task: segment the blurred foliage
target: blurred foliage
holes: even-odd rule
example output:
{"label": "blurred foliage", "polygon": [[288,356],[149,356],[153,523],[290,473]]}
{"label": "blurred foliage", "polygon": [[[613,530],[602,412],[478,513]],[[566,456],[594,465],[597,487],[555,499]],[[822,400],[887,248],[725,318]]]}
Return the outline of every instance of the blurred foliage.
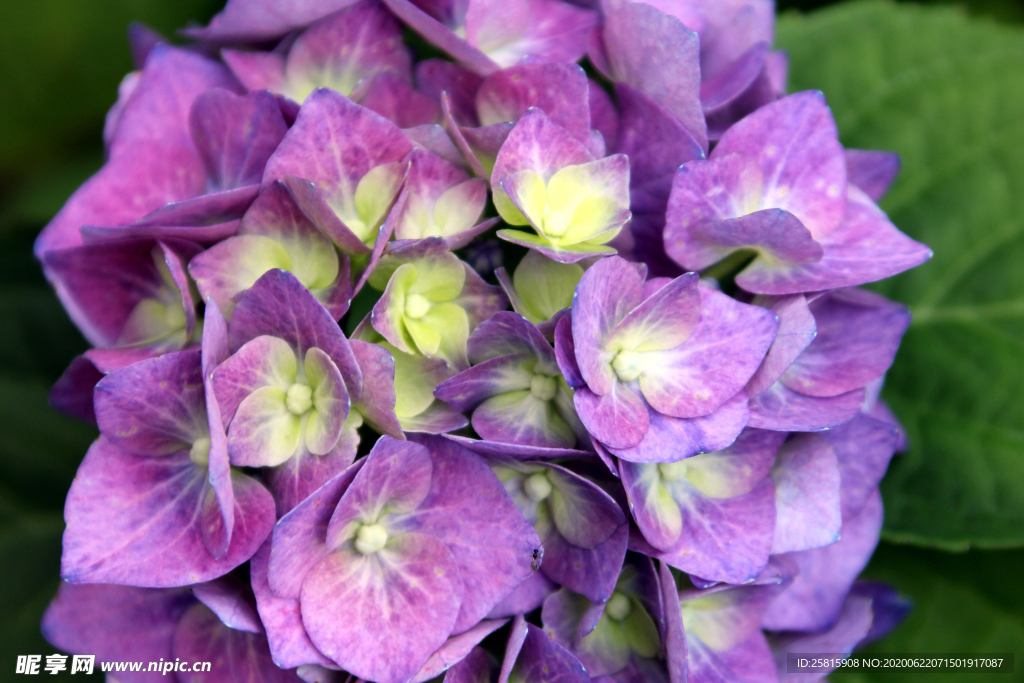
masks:
{"label": "blurred foliage", "polygon": [[[59,415],[44,405],[47,389],[85,344],[45,283],[31,253],[32,240],[69,194],[102,164],[102,125],[123,75],[133,67],[124,34],[130,21],[141,21],[167,36],[190,22],[206,23],[222,0],[35,0],[0,3],[0,82],[4,83],[4,105],[0,111],[0,334],[0,678],[12,680],[15,654],[53,652],[38,633],[39,617],[57,587],[63,498],[95,430]],[[794,88],[821,87],[830,96],[846,143],[903,152],[906,170],[886,205],[900,226],[936,247],[937,257],[919,276],[936,283],[948,275],[946,260],[971,251],[965,235],[1008,239],[970,269],[971,287],[956,280],[945,294],[958,305],[1020,289],[1021,275],[1012,269],[1023,254],[1008,247],[1020,235],[1024,151],[1019,144],[1024,84],[1020,31],[999,29],[948,10],[917,11],[872,5],[825,10],[806,20],[790,13],[780,24],[779,40],[792,54]],[[1005,407],[1019,404],[1020,330],[1004,319],[999,330],[963,328],[961,322],[915,326],[891,376],[894,404],[911,426],[916,451],[897,460],[885,489],[889,515],[887,537],[964,548],[967,541],[1024,542],[1024,498],[1009,491],[1024,475],[1024,448],[1019,441],[1018,415]],[[866,574],[893,583],[916,602],[915,613],[889,638],[871,647],[875,652],[1014,649],[1024,657],[1024,593],[1020,581],[1024,550],[976,551],[960,554],[882,543]],[[941,0],[927,4],[959,5],[973,15],[1008,22],[1024,22],[1024,0]],[[985,675],[883,673],[831,676],[834,681],[982,681]],[[974,111],[998,100],[1007,122],[991,140],[983,136],[994,124]],[[886,285],[885,292],[912,304],[921,302],[913,277]],[[917,419],[912,393],[918,385],[929,390],[923,410],[945,409],[940,418]],[[780,10],[809,10],[836,3],[818,0],[778,0]],[[974,510],[988,525],[984,534],[966,524],[965,509]],[[962,429],[962,421],[970,415],[978,433]],[[1024,659],[1015,675],[998,680],[1024,680]],[[959,165],[951,171],[941,162],[952,155]],[[998,420],[1006,428],[994,437],[990,426]],[[936,461],[953,474],[937,476]]]}
{"label": "blurred foliage", "polygon": [[[102,152],[100,136],[105,112],[116,99],[117,85],[132,66],[125,36],[130,21],[141,21],[167,36],[188,22],[206,22],[221,4],[211,0],[178,0],[170,3],[157,0],[37,0],[33,2],[0,2],[0,26],[4,26],[4,38],[0,43],[0,80],[4,85],[4,107],[0,108],[0,218],[6,222],[18,217],[45,221],[66,194],[95,168]],[[11,194],[25,192],[25,183],[39,182],[32,196],[22,196],[16,210],[22,215],[11,217]]]}

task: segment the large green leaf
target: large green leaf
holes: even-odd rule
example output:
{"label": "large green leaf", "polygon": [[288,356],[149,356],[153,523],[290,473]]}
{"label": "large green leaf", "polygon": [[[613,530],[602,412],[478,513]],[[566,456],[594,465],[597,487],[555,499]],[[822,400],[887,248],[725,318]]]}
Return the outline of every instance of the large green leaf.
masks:
{"label": "large green leaf", "polygon": [[[864,574],[898,586],[914,603],[914,608],[907,620],[887,638],[866,648],[862,654],[963,653],[1019,653],[1024,651],[1024,622],[1020,610],[1022,597],[1019,588],[1019,573],[1024,557],[1020,551],[977,551],[962,555],[954,555],[928,550],[882,544]],[[945,683],[973,683],[983,681],[1024,681],[1024,669],[1018,660],[1013,674],[987,674],[973,670],[935,672],[931,671],[881,670],[834,673],[828,678],[835,683],[922,683],[926,681],[941,681]]]}
{"label": "large green leaf", "polygon": [[806,16],[786,16],[779,24],[779,44],[789,50],[792,64],[791,91],[818,87],[827,95],[846,146],[899,151],[904,170],[883,205],[898,226],[936,251],[933,260],[919,268],[879,285],[878,290],[911,306],[915,317],[889,377],[885,395],[908,430],[912,451],[896,459],[883,485],[887,538],[954,549],[1024,545],[1024,267],[1024,100],[1024,31],[968,18],[958,10],[858,1]]}

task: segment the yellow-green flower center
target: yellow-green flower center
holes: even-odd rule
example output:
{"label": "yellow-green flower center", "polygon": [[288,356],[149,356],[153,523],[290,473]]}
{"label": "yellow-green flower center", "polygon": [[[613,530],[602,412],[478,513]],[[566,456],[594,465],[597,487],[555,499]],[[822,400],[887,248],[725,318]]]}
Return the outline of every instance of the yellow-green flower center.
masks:
{"label": "yellow-green flower center", "polygon": [[378,524],[365,524],[359,528],[354,544],[356,550],[363,555],[369,555],[377,552],[384,548],[388,538],[387,532],[383,525]]}
{"label": "yellow-green flower center", "polygon": [[544,401],[549,401],[553,399],[557,392],[557,384],[555,378],[546,375],[536,374],[531,379],[531,383],[530,390],[532,395],[539,400]]}
{"label": "yellow-green flower center", "polygon": [[297,382],[289,387],[286,396],[286,406],[290,412],[296,415],[303,415],[311,409],[312,405],[312,389],[308,384]]}
{"label": "yellow-green flower center", "polygon": [[671,482],[681,480],[686,476],[687,464],[685,460],[681,460],[673,463],[663,463],[658,466],[662,479]]}
{"label": "yellow-green flower center", "polygon": [[612,362],[612,367],[619,379],[626,382],[635,380],[641,373],[641,358],[640,354],[634,351],[620,351]]}
{"label": "yellow-green flower center", "polygon": [[413,319],[419,319],[423,317],[428,313],[432,306],[431,302],[423,296],[413,292],[406,297],[405,308],[405,315]]}
{"label": "yellow-green flower center", "polygon": [[194,442],[190,451],[190,460],[195,464],[201,466],[207,466],[208,464],[210,447],[211,443],[209,438],[205,437],[201,437]]}
{"label": "yellow-green flower center", "polygon": [[546,499],[552,493],[552,486],[546,474],[542,472],[538,472],[526,478],[523,484],[523,490],[527,497],[534,502],[540,502]]}
{"label": "yellow-green flower center", "polygon": [[621,621],[627,617],[631,611],[632,606],[628,597],[616,591],[609,600],[605,608],[605,613],[612,619],[616,621]]}

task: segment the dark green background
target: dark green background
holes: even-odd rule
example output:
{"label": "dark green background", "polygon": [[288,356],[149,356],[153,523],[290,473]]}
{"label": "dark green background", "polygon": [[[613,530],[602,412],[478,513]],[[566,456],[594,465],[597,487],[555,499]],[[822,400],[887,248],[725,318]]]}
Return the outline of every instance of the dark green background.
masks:
{"label": "dark green background", "polygon": [[[101,134],[105,112],[115,99],[117,83],[132,66],[124,34],[130,20],[139,20],[168,35],[189,22],[205,23],[219,7],[217,0],[0,0],[0,235],[0,680],[20,679],[13,674],[16,654],[48,654],[54,650],[39,637],[37,621],[57,587],[63,498],[94,431],[46,407],[45,392],[85,344],[46,285],[30,252],[33,238],[73,190],[102,164]],[[1024,550],[976,550],[953,553],[882,543],[867,573],[895,582],[919,607],[893,639],[875,647],[875,651],[1005,651],[1024,644]],[[962,4],[973,14],[1012,24],[1024,22],[1024,3],[1014,0],[973,0]],[[780,10],[806,11],[836,3],[792,0],[780,1]],[[992,680],[1024,680],[1024,650],[1019,649],[1015,676],[990,676]],[[934,680],[991,680],[983,674],[960,679],[957,674],[934,674]],[[852,677],[842,680],[911,680],[907,677]]]}

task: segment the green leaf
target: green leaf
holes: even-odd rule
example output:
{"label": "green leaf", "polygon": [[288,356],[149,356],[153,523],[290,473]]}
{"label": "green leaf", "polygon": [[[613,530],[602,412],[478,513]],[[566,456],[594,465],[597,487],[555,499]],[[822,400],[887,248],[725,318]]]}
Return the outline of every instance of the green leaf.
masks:
{"label": "green leaf", "polygon": [[968,18],[960,10],[874,2],[844,4],[806,17],[789,15],[780,22],[778,43],[789,51],[792,67],[790,91],[818,88],[826,92],[846,146],[898,151],[903,157],[903,172],[882,205],[901,229],[934,249],[935,257],[924,266],[880,284],[878,291],[910,305],[915,317],[887,381],[885,396],[907,428],[912,450],[894,461],[882,487],[886,505],[885,538],[953,549],[1024,546],[1024,267],[1024,102],[1024,31]]}
{"label": "green leaf", "polygon": [[[1019,609],[1022,599],[1019,588],[1019,573],[1024,557],[1021,551],[978,551],[962,555],[953,555],[924,549],[894,546],[882,543],[865,572],[865,576],[895,585],[914,602],[914,608],[907,620],[885,639],[864,649],[863,654],[958,653],[1020,653],[1024,648],[1024,622]],[[990,678],[977,670],[943,671],[874,670],[870,672],[837,672],[828,677],[834,683],[917,683],[927,681],[941,681],[945,683],[973,683]],[[1024,670],[1017,661],[1013,675],[992,676],[991,680],[1024,681]]]}

